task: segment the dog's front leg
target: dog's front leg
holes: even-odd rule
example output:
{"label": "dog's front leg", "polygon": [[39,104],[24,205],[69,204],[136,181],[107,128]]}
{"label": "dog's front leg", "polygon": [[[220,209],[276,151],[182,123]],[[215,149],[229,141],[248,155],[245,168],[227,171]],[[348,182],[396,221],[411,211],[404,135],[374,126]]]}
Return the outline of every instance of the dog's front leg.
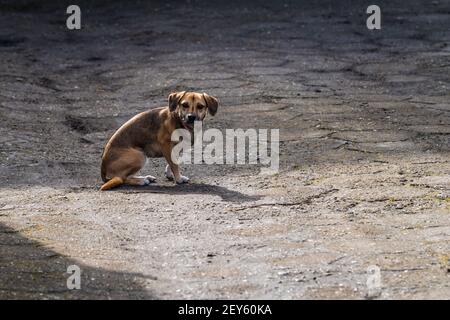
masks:
{"label": "dog's front leg", "polygon": [[171,154],[171,148],[166,148],[168,149],[163,150],[163,154],[168,164],[166,167],[165,172],[166,177],[170,180],[175,180],[176,183],[179,184],[187,183],[189,180],[189,178],[180,174],[179,166],[172,161]]}
{"label": "dog's front leg", "polygon": [[174,176],[172,171],[169,165],[170,164],[167,164],[165,170],[165,175],[168,180],[172,181],[174,180]]}
{"label": "dog's front leg", "polygon": [[180,174],[179,166],[175,164],[167,159],[166,159],[169,164],[166,167],[165,173],[166,177],[170,180],[175,180],[177,184],[181,184],[186,183],[189,181],[189,178]]}

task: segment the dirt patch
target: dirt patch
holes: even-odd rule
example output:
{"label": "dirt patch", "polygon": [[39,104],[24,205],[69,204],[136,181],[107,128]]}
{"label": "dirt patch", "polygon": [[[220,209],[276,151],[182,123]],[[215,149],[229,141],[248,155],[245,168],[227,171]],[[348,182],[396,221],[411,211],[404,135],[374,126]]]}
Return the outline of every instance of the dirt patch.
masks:
{"label": "dirt patch", "polygon": [[[269,3],[233,1],[225,5],[219,1],[173,2],[78,2],[82,10],[82,30],[70,31],[65,28],[66,7],[54,2],[7,1],[0,4],[0,147],[0,298],[248,298],[259,299],[338,298],[367,299],[368,266],[380,267],[382,286],[379,299],[450,297],[448,258],[450,253],[449,174],[450,80],[449,75],[450,7],[444,0],[430,6],[427,1],[381,1],[383,28],[376,32],[367,30],[364,22],[366,9],[356,0],[338,4],[334,1]],[[221,100],[218,115],[207,119],[206,127],[280,129],[280,173],[273,175],[262,174],[260,165],[192,165],[182,167],[192,183],[178,187],[164,179],[162,159],[151,159],[142,172],[157,176],[157,183],[141,188],[124,187],[110,192],[98,192],[100,155],[107,140],[122,123],[137,113],[167,104],[168,93],[179,90],[205,91]],[[82,290],[75,292],[66,289],[67,266],[77,264],[83,271]]]}

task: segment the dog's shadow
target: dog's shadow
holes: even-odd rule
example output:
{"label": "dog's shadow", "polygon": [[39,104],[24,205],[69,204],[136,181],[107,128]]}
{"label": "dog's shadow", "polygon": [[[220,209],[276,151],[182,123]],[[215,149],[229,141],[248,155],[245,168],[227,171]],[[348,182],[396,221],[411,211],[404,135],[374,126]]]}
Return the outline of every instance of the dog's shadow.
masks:
{"label": "dog's shadow", "polygon": [[152,184],[148,186],[122,186],[117,189],[117,192],[126,193],[153,193],[177,195],[190,194],[196,194],[215,195],[220,196],[222,200],[229,202],[242,202],[255,201],[261,199],[261,196],[253,195],[247,195],[237,191],[230,190],[221,186],[198,183],[193,184],[173,185],[169,186],[165,185]]}

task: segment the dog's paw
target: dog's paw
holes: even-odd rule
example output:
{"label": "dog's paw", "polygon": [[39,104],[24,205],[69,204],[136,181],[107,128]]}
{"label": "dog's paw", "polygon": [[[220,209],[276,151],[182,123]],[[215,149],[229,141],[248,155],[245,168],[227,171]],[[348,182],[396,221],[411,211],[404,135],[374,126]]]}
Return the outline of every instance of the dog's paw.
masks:
{"label": "dog's paw", "polygon": [[145,176],[144,179],[144,185],[148,185],[156,181],[156,177],[149,175],[147,176]]}
{"label": "dog's paw", "polygon": [[176,180],[176,183],[179,184],[183,184],[188,182],[189,180],[189,178],[185,176],[180,176],[180,178]]}
{"label": "dog's paw", "polygon": [[171,169],[169,165],[167,165],[165,170],[165,174],[166,178],[170,181],[173,181],[174,179],[174,177]]}

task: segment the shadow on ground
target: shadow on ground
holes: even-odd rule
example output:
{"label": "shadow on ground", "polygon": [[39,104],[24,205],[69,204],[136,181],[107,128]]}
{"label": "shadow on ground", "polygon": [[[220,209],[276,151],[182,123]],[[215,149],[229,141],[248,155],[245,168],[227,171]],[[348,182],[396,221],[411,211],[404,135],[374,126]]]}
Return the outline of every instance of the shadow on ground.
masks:
{"label": "shadow on ground", "polygon": [[222,186],[205,184],[199,183],[201,184],[189,184],[169,186],[153,185],[141,187],[129,186],[125,186],[109,191],[110,192],[133,193],[155,193],[175,195],[211,195],[220,196],[222,200],[230,202],[242,202],[255,201],[261,199],[261,196],[251,195],[247,195],[240,192],[231,190]]}
{"label": "shadow on ground", "polygon": [[[24,236],[18,231],[4,225],[0,223],[0,299],[34,299],[38,298],[65,299],[155,299],[154,295],[148,292],[144,287],[144,282],[155,280],[154,277],[142,274],[118,272],[87,266],[73,259],[68,258],[50,249],[46,248],[40,243]],[[67,285],[67,280],[70,274],[66,273],[69,265],[77,265],[81,270],[81,290],[68,290]]]}

